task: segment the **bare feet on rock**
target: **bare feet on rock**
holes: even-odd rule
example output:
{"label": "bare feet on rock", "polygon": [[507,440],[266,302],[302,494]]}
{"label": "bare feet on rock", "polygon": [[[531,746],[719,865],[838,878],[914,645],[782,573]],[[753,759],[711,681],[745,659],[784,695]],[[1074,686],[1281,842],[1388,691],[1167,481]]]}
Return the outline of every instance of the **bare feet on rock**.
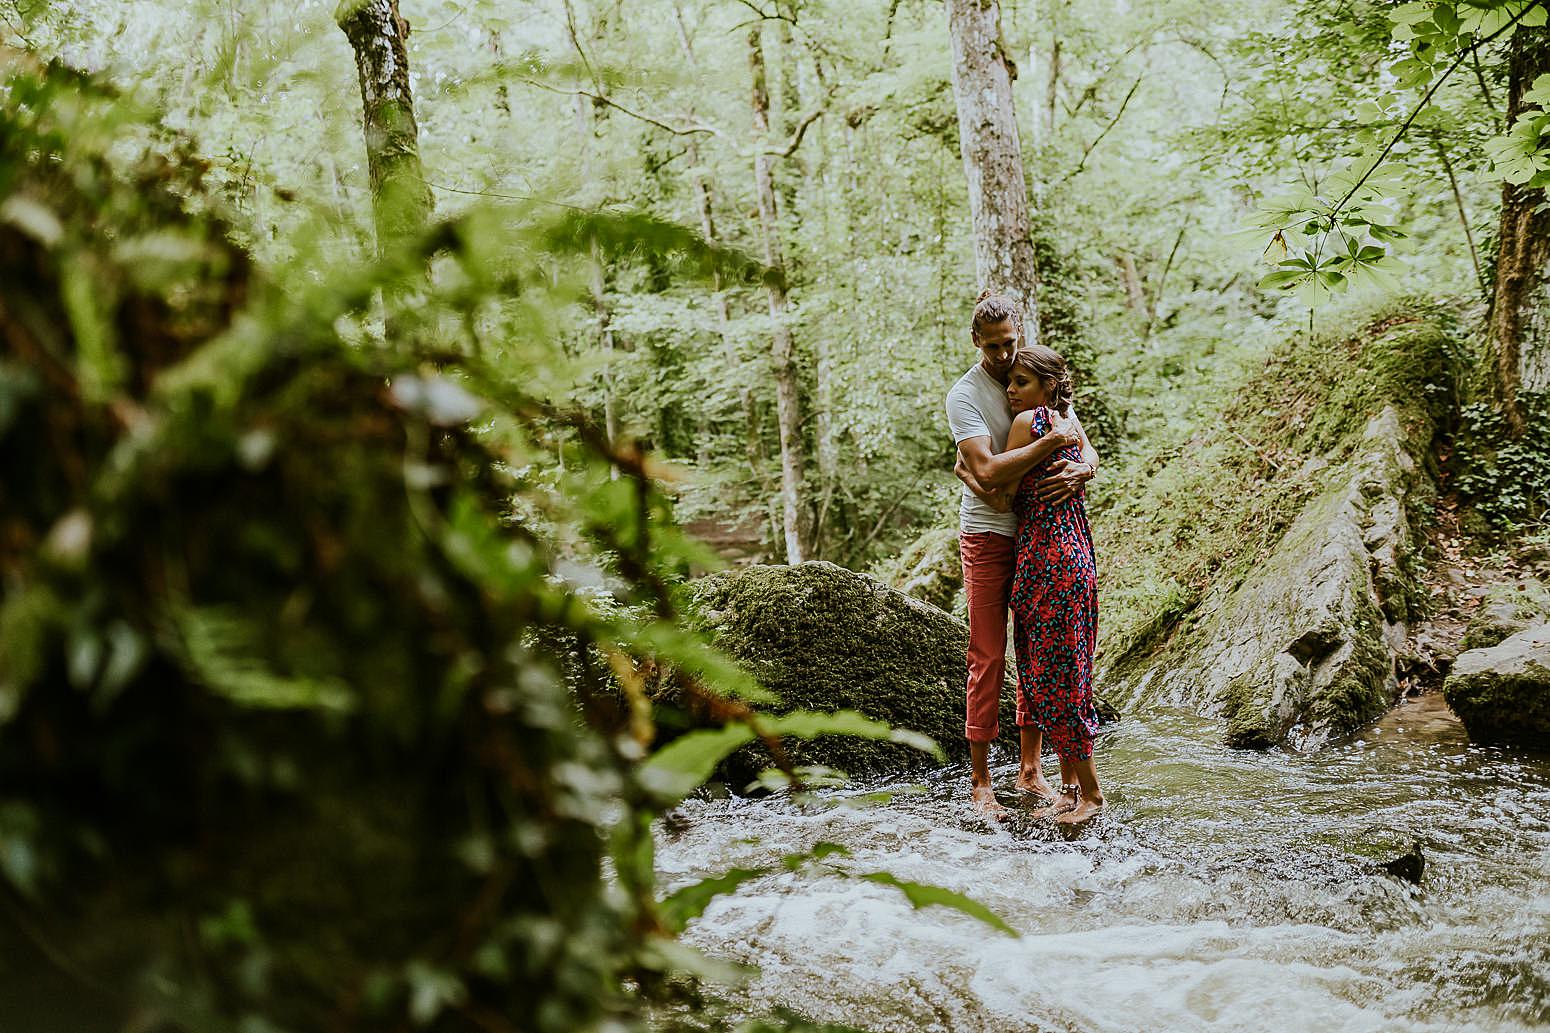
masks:
{"label": "bare feet on rock", "polygon": [[1104,811],[1104,800],[1100,797],[1096,799],[1088,799],[1084,798],[1077,801],[1074,807],[1057,816],[1056,821],[1061,824],[1077,824],[1087,821]]}
{"label": "bare feet on rock", "polygon": [[977,815],[995,821],[1005,821],[1009,815],[1007,809],[996,800],[993,790],[989,785],[976,785],[971,788],[971,798],[973,809]]}
{"label": "bare feet on rock", "polygon": [[1036,769],[1019,771],[1015,784],[1018,791],[1034,796],[1048,803],[1053,803],[1056,798],[1056,791],[1046,780],[1041,771]]}
{"label": "bare feet on rock", "polygon": [[1040,819],[1061,816],[1079,805],[1078,793],[1074,787],[1062,787],[1062,792],[1052,797],[1049,805],[1033,812],[1032,817]]}

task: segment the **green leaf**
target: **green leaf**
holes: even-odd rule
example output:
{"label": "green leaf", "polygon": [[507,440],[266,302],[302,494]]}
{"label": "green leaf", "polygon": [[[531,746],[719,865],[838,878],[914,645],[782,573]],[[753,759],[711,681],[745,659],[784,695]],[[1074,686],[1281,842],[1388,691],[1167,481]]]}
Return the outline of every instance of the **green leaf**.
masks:
{"label": "green leaf", "polygon": [[865,880],[899,889],[916,910],[931,906],[943,906],[959,911],[1015,938],[1019,938],[1020,934],[986,906],[965,895],[934,885],[904,881],[889,873],[880,871],[859,876]]}
{"label": "green leaf", "polygon": [[694,731],[680,737],[654,753],[642,765],[639,772],[640,781],[649,789],[668,799],[681,799],[708,779],[718,763],[732,752],[755,738],[755,733],[747,724],[735,722],[720,728]]}
{"label": "green leaf", "polygon": [[677,933],[685,929],[689,921],[700,916],[716,897],[732,892],[745,883],[770,873],[774,869],[763,867],[759,868],[734,868],[720,875],[707,878],[678,889],[660,902],[659,913],[663,923],[670,931]]}
{"label": "green leaf", "polygon": [[782,864],[787,870],[794,871],[812,861],[820,861],[832,856],[841,856],[848,857],[852,854],[847,848],[840,844],[827,841],[818,841],[809,851],[787,854],[782,857]]}
{"label": "green leaf", "polygon": [[1399,25],[1412,25],[1418,22],[1429,19],[1432,15],[1433,6],[1430,2],[1410,2],[1403,4],[1389,12],[1388,16],[1391,21]]}
{"label": "green leaf", "polygon": [[907,745],[945,761],[945,754],[933,740],[921,733],[895,728],[884,722],[869,718],[855,710],[842,710],[833,712],[796,711],[762,722],[767,731],[798,738],[809,738],[830,734],[847,735],[870,740],[881,740]]}
{"label": "green leaf", "polygon": [[1307,275],[1306,271],[1281,270],[1270,274],[1259,281],[1258,288],[1263,290],[1284,289],[1299,282]]}

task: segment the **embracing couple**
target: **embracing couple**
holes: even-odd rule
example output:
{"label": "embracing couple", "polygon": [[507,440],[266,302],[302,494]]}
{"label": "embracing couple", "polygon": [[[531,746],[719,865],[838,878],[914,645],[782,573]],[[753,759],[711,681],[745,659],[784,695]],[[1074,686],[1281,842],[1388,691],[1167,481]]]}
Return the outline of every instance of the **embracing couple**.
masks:
{"label": "embracing couple", "polygon": [[[1093,699],[1092,676],[1097,624],[1095,561],[1083,490],[1099,459],[1072,410],[1072,379],[1064,358],[1045,346],[1023,343],[1022,313],[1012,299],[985,291],[977,301],[970,331],[981,359],[953,385],[946,398],[947,417],[959,452],[956,472],[964,484],[960,513],[962,562],[969,622],[966,734],[970,745],[973,802],[977,810],[993,819],[1006,816],[991,787],[988,747],[999,735],[999,699],[1004,677],[1008,609],[1014,620],[1020,765],[1016,787],[1048,802],[1037,814],[1065,823],[1081,822],[1103,810],[1104,802],[1092,756],[1098,718]],[[1044,780],[1040,756],[1046,735],[1060,760],[1061,786],[1058,793]]]}

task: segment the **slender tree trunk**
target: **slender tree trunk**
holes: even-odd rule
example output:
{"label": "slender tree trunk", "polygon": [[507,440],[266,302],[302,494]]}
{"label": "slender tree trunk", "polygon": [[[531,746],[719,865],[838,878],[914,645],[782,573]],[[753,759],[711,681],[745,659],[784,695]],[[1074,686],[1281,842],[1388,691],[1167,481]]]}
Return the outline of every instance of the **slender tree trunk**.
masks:
{"label": "slender tree trunk", "polygon": [[1486,288],[1486,282],[1468,215],[1452,164],[1445,146],[1440,139],[1434,136],[1433,142],[1444,171],[1448,179],[1477,280],[1483,293]]}
{"label": "slender tree trunk", "polygon": [[[739,404],[743,419],[746,452],[751,476],[755,477],[764,491],[768,492],[770,486],[764,472],[766,460],[761,429],[752,389],[745,381],[738,386]],[[697,137],[690,134],[686,143],[688,159],[693,170],[692,183],[702,235],[708,243],[717,243],[718,237],[714,216],[714,194],[708,173],[704,169]],[[720,274],[715,272],[712,281],[717,330],[728,370],[736,368],[739,360],[735,343],[730,331],[730,305]],[[691,66],[697,67],[697,58],[681,4],[675,1],[674,8],[681,47]],[[696,112],[692,102],[687,113],[692,118]]]}
{"label": "slender tree trunk", "polygon": [[336,11],[336,21],[354,50],[363,105],[363,120],[378,251],[382,254],[395,243],[421,231],[430,215],[433,204],[420,159],[406,45],[410,25],[400,16],[397,0],[342,0]]}
{"label": "slender tree trunk", "polygon": [[773,170],[773,156],[767,153],[769,130],[769,101],[761,25],[754,25],[748,37],[754,136],[756,143],[755,175],[759,214],[766,263],[775,273],[766,286],[772,329],[772,363],[777,395],[777,414],[782,466],[782,520],[788,563],[801,563],[809,554],[809,526],[805,495],[805,448],[802,437],[801,399],[787,315],[784,257],[781,245]]}
{"label": "slender tree trunk", "polygon": [[1062,72],[1062,43],[1058,37],[1053,40],[1046,83],[1044,103],[1044,132],[1046,139],[1052,139],[1055,129],[1058,95]]}
{"label": "slender tree trunk", "polygon": [[[1545,190],[1504,183],[1490,338],[1487,357],[1492,392],[1514,434],[1521,434],[1526,427],[1519,394],[1550,390],[1550,212],[1541,210],[1546,199]],[[1550,71],[1550,30],[1520,27],[1512,36],[1507,114],[1508,126],[1524,111],[1523,96],[1537,77]]]}
{"label": "slender tree trunk", "polygon": [[1013,72],[1000,39],[998,0],[946,0],[953,57],[953,85],[957,105],[963,166],[968,180],[978,283],[1014,298],[1024,308],[1026,340],[1038,340],[1036,302],[1037,272],[1031,235],[1027,192],[1011,88]]}
{"label": "slender tree trunk", "polygon": [[1121,252],[1115,255],[1115,263],[1120,272],[1126,296],[1126,309],[1144,319],[1147,314],[1147,305],[1146,296],[1140,275],[1132,255],[1127,252]]}

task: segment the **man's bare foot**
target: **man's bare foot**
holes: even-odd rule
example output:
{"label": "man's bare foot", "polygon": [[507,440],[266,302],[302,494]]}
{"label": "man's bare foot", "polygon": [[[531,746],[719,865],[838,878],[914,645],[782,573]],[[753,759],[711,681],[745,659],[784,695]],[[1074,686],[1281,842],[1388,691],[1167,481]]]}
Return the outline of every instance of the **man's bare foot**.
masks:
{"label": "man's bare foot", "polygon": [[997,821],[1003,821],[1008,818],[1008,810],[996,800],[993,790],[989,785],[976,785],[971,788],[971,799],[974,810],[980,816]]}
{"label": "man's bare foot", "polygon": [[1060,816],[1077,807],[1079,803],[1079,796],[1074,788],[1052,797],[1050,804],[1033,812],[1032,816],[1039,819]]}
{"label": "man's bare foot", "polygon": [[1104,800],[1100,797],[1096,799],[1080,799],[1073,808],[1059,815],[1056,819],[1057,823],[1066,824],[1075,824],[1087,821],[1104,810]]}
{"label": "man's bare foot", "polygon": [[1027,793],[1047,802],[1053,802],[1057,795],[1055,790],[1046,780],[1040,770],[1036,769],[1020,771],[1015,784],[1017,789],[1022,792]]}

